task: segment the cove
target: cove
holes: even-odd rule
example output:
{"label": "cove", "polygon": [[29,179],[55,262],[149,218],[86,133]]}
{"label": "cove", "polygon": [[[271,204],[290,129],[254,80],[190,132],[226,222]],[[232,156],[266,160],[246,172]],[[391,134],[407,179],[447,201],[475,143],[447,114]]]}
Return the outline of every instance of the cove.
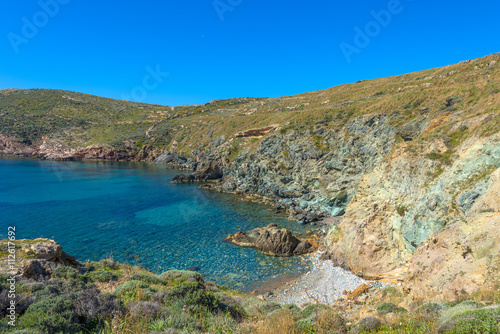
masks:
{"label": "cove", "polygon": [[107,162],[65,162],[10,158],[0,158],[0,238],[6,238],[9,226],[16,226],[17,239],[42,237],[54,239],[62,245],[64,250],[81,261],[102,259],[112,255],[114,260],[133,265],[140,265],[153,272],[158,273],[173,269],[185,270],[191,267],[198,267],[208,280],[245,292],[257,283],[267,281],[280,275],[293,275],[302,273],[309,264],[300,257],[286,258],[275,258],[266,256],[252,249],[238,247],[222,241],[227,235],[275,223],[296,233],[304,232],[306,228],[281,216],[268,211],[268,207],[238,200],[233,195],[216,193],[200,189],[195,185],[178,185],[170,183],[174,175],[181,173],[165,166],[149,163]]}

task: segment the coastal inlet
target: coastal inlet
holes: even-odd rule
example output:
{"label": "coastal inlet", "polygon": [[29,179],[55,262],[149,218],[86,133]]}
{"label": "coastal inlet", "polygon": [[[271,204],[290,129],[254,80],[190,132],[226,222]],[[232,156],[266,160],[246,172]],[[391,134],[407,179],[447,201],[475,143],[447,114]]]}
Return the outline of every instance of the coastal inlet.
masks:
{"label": "coastal inlet", "polygon": [[173,176],[180,173],[155,164],[137,163],[92,162],[85,163],[1,158],[0,163],[0,228],[6,231],[8,226],[16,225],[17,239],[46,237],[57,240],[69,254],[75,255],[79,261],[103,259],[112,255],[114,260],[144,267],[158,273],[173,269],[198,269],[209,280],[244,292],[257,281],[266,281],[281,275],[298,275],[306,271],[308,260],[300,257],[269,257],[254,249],[241,247],[221,241],[226,237],[239,231],[248,231],[274,223],[296,234],[305,232],[308,228],[268,211],[268,207],[237,200],[234,196],[199,189],[194,185],[177,185],[171,183]]}

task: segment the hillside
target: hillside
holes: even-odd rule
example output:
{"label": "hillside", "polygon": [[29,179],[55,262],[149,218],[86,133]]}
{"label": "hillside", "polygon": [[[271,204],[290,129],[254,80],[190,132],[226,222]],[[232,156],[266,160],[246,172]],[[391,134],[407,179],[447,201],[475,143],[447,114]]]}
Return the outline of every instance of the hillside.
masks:
{"label": "hillside", "polygon": [[489,56],[444,67],[387,78],[367,80],[294,96],[277,98],[245,98],[213,101],[204,105],[168,107],[127,102],[62,91],[40,90],[0,90],[0,152],[53,159],[109,159],[153,161],[196,170],[193,175],[177,177],[176,182],[210,182],[206,187],[273,204],[277,210],[286,212],[301,223],[315,224],[326,216],[343,216],[330,229],[326,241],[330,258],[337,264],[367,278],[396,280],[403,283],[416,299],[431,296],[452,300],[466,294],[497,290],[500,283],[500,202],[497,197],[500,190],[500,54]]}

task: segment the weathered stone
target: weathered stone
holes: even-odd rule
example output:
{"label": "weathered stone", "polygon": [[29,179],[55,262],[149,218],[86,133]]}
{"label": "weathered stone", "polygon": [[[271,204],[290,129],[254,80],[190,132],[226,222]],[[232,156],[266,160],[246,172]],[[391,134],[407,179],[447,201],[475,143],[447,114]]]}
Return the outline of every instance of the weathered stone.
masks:
{"label": "weathered stone", "polygon": [[182,174],[176,175],[173,179],[172,183],[188,183],[203,182],[220,179],[223,175],[221,167],[216,161],[209,161],[201,164],[194,173],[190,174]]}
{"label": "weathered stone", "polygon": [[454,96],[447,98],[446,102],[446,106],[450,107],[456,104],[457,103],[459,103],[462,99],[458,97]]}
{"label": "weathered stone", "polygon": [[52,273],[57,267],[57,265],[55,262],[51,262],[44,260],[36,260],[32,259],[30,260],[26,260],[20,263],[18,274],[27,278],[34,279],[38,279],[44,277],[49,277]]}
{"label": "weathered stone", "polygon": [[286,256],[299,255],[311,252],[316,249],[306,240],[301,240],[294,237],[290,231],[286,229],[279,229],[276,224],[271,224],[265,228],[259,228],[246,232],[239,232],[233,235],[228,236],[227,240],[239,246],[255,248],[265,254],[272,256]]}
{"label": "weathered stone", "polygon": [[52,240],[48,240],[40,241],[43,239],[36,239],[41,242],[38,242],[31,245],[26,245],[22,248],[27,254],[33,256],[38,259],[55,262],[61,259],[62,253],[62,247],[56,242]]}

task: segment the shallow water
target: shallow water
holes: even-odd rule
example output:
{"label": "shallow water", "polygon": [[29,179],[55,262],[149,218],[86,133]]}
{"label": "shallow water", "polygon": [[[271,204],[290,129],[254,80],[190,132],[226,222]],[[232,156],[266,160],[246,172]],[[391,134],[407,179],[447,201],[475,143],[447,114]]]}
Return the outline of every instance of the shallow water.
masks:
{"label": "shallow water", "polygon": [[172,269],[185,269],[196,266],[209,280],[243,291],[256,284],[282,274],[296,274],[304,271],[307,264],[299,258],[275,258],[266,256],[252,249],[238,247],[221,240],[229,234],[275,223],[296,232],[304,232],[305,228],[283,217],[267,211],[268,207],[236,200],[235,196],[198,189],[196,185],[176,185],[171,183],[172,177],[179,173],[160,165],[144,163],[89,162],[59,162],[24,159],[0,158],[0,237],[6,237],[8,226],[16,225],[17,239],[44,237],[57,240],[66,252],[77,257],[80,261],[101,259],[112,255],[115,260],[141,266],[158,273]]}

